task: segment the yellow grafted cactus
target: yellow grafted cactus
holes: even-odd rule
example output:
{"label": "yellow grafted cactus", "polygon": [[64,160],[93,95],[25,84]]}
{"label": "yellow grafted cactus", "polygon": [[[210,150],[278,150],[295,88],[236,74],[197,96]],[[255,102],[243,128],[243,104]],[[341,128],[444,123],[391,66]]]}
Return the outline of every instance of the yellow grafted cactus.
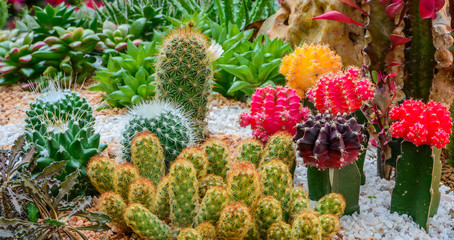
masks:
{"label": "yellow grafted cactus", "polygon": [[309,212],[304,212],[297,216],[292,225],[292,240],[322,240],[322,229],[319,217],[315,213]]}
{"label": "yellow grafted cactus", "polygon": [[159,140],[156,135],[150,132],[145,131],[137,134],[133,139],[131,143],[131,158],[134,165],[138,170],[141,176],[149,178],[152,182],[156,185],[159,181],[165,174],[165,161],[164,152]]}
{"label": "yellow grafted cactus", "polygon": [[192,228],[185,228],[181,230],[177,237],[177,240],[202,240],[202,236],[196,230]]}
{"label": "yellow grafted cactus", "polygon": [[112,218],[115,221],[120,224],[124,225],[125,223],[123,219],[123,214],[125,207],[126,209],[126,204],[121,195],[115,192],[111,191],[102,194],[99,200],[98,207],[100,211],[106,214]]}
{"label": "yellow grafted cactus", "polygon": [[170,228],[162,221],[155,215],[150,212],[147,208],[138,203],[134,203],[128,205],[125,210],[123,216],[127,225],[138,235],[142,238],[149,240],[166,240],[170,238]]}
{"label": "yellow grafted cactus", "polygon": [[222,177],[214,174],[208,174],[199,181],[199,195],[202,200],[208,190],[212,187],[217,186],[224,186],[224,182]]}
{"label": "yellow grafted cactus", "polygon": [[198,233],[202,236],[202,240],[215,240],[216,238],[216,229],[214,225],[208,222],[203,222],[199,224],[198,224],[196,228],[195,228]]}
{"label": "yellow grafted cactus", "polygon": [[186,148],[181,152],[177,158],[178,159],[185,159],[191,162],[196,170],[197,172],[197,177],[199,180],[204,177],[207,173],[208,161],[206,155],[204,151],[197,147],[189,147],[187,148]]}
{"label": "yellow grafted cactus", "polygon": [[322,237],[325,239],[329,239],[340,230],[340,224],[339,219],[336,215],[332,214],[324,214],[319,217],[321,223],[322,229]]}
{"label": "yellow grafted cactus", "polygon": [[113,174],[116,164],[114,161],[107,157],[103,157],[95,156],[90,161],[87,166],[87,174],[92,184],[101,194],[108,191],[112,191],[114,189],[113,184]]}
{"label": "yellow grafted cactus", "polygon": [[226,142],[222,140],[214,138],[210,138],[202,145],[202,149],[205,151],[209,164],[208,163],[207,174],[215,174],[225,178],[228,168],[227,168],[230,156],[230,152],[228,146]]}
{"label": "yellow grafted cactus", "polygon": [[315,84],[317,79],[321,76],[330,73],[335,73],[341,70],[342,67],[341,58],[326,45],[316,44],[302,44],[304,45],[298,48],[291,54],[282,59],[282,64],[279,71],[285,76],[288,82],[288,86],[296,90],[297,94],[301,97],[305,97],[305,92]]}
{"label": "yellow grafted cactus", "polygon": [[154,198],[153,205],[153,209],[155,209],[154,213],[162,220],[166,222],[169,222],[170,210],[170,206],[169,185],[169,177],[167,174],[166,176],[162,178],[158,184],[155,197]]}
{"label": "yellow grafted cactus", "polygon": [[125,201],[129,200],[128,199],[128,193],[129,185],[133,182],[140,177],[140,175],[137,169],[130,163],[123,163],[116,166],[113,174],[114,190],[120,194]]}
{"label": "yellow grafted cactus", "polygon": [[250,162],[246,161],[241,161],[239,162],[234,162],[231,167],[231,168],[227,174],[227,181],[226,188],[231,202],[237,201],[242,203],[252,209],[254,208],[258,200],[261,195],[261,188],[260,177],[258,172],[255,167],[255,165]]}
{"label": "yellow grafted cactus", "polygon": [[240,240],[244,239],[247,235],[252,223],[252,217],[249,208],[243,204],[238,202],[233,202],[225,207],[221,213],[219,220],[217,224],[218,235],[219,239],[228,240]]}
{"label": "yellow grafted cactus", "polygon": [[153,200],[155,195],[155,188],[153,184],[150,179],[146,178],[140,178],[135,180],[132,184],[130,184],[128,192],[128,197],[129,203],[139,203],[146,207],[146,208],[152,212],[154,212],[153,204]]}

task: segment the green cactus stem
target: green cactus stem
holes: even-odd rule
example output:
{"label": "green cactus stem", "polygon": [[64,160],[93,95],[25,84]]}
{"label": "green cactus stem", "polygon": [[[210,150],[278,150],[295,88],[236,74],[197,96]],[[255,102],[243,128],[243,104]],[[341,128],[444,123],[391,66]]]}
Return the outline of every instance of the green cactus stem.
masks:
{"label": "green cactus stem", "polygon": [[406,3],[408,10],[405,22],[404,32],[407,38],[411,38],[411,42],[407,43],[405,50],[405,60],[404,71],[405,73],[403,90],[407,98],[420,99],[424,101],[428,101],[432,85],[432,81],[434,77],[434,69],[436,65],[435,56],[436,49],[433,43],[432,30],[432,19],[422,19],[419,10],[420,0],[408,0]]}
{"label": "green cactus stem", "polygon": [[126,209],[126,204],[121,195],[115,192],[111,191],[102,194],[100,198],[98,207],[100,211],[105,213],[110,216],[113,220],[122,225],[126,224],[125,223],[123,219],[123,214],[125,207]]}
{"label": "green cactus stem", "polygon": [[224,186],[224,182],[222,177],[214,174],[209,174],[207,175],[199,181],[199,193],[200,199],[204,199],[203,198],[208,190],[213,187],[216,186]]}
{"label": "green cactus stem", "polygon": [[181,230],[177,237],[177,240],[202,240],[202,236],[196,230],[192,228],[185,228]]}
{"label": "green cactus stem", "polygon": [[266,239],[268,229],[272,224],[282,220],[283,218],[281,203],[272,196],[266,196],[259,199],[254,215],[258,230],[260,238]]}
{"label": "green cactus stem", "polygon": [[116,164],[114,161],[107,157],[94,156],[90,161],[87,166],[87,174],[92,184],[101,194],[108,191],[113,191],[114,188],[113,183],[113,174]]}
{"label": "green cactus stem", "polygon": [[201,235],[203,240],[215,240],[216,238],[216,229],[214,225],[208,222],[203,222],[199,224],[198,224],[196,228],[195,228],[197,232]]}
{"label": "green cactus stem", "polygon": [[122,163],[115,168],[113,175],[113,180],[115,192],[119,193],[126,202],[128,199],[128,193],[129,185],[134,182],[134,181],[140,177],[138,170],[131,164],[129,163]]}
{"label": "green cactus stem", "polygon": [[129,185],[128,195],[128,199],[129,203],[139,203],[143,205],[145,207],[152,212],[154,211],[153,205],[153,201],[155,194],[155,188],[152,182],[147,178],[139,178]]}
{"label": "green cactus stem", "polygon": [[321,223],[322,229],[322,237],[325,239],[329,239],[340,230],[340,224],[338,216],[337,216],[333,214],[324,214],[319,217]]}
{"label": "green cactus stem", "polygon": [[207,174],[215,174],[220,176],[225,179],[227,171],[228,170],[227,165],[229,161],[230,156],[230,152],[228,146],[225,141],[219,140],[221,139],[210,138],[202,145],[202,149],[205,151],[209,164],[208,163]]}
{"label": "green cactus stem", "polygon": [[149,210],[140,204],[134,203],[127,206],[124,212],[124,217],[125,221],[130,228],[137,234],[142,238],[146,239],[163,240],[168,240],[170,237],[170,228],[162,221],[155,215],[150,212]]}
{"label": "green cactus stem", "polygon": [[170,210],[170,206],[169,185],[169,176],[167,175],[161,179],[157,186],[156,193],[153,203],[153,208],[155,209],[154,213],[162,220],[166,222],[169,222]]}
{"label": "green cactus stem", "polygon": [[275,223],[274,223],[268,228],[267,233],[267,240],[286,240],[291,239],[291,226],[285,222],[283,221],[279,221]]}
{"label": "green cactus stem", "polygon": [[249,208],[243,204],[238,202],[233,202],[225,207],[221,213],[219,220],[217,224],[218,235],[219,239],[226,240],[238,240],[242,239],[246,237],[250,228],[252,224],[252,217]]}
{"label": "green cactus stem", "polygon": [[218,186],[214,186],[208,190],[200,205],[199,212],[196,218],[196,223],[207,222],[214,224],[218,221],[220,215],[222,210],[229,202],[229,197],[227,192],[224,187]]}
{"label": "green cactus stem", "polygon": [[392,193],[391,204],[391,212],[396,212],[400,214],[407,214],[412,217],[414,222],[428,231],[429,225],[428,218],[435,215],[437,212],[440,200],[440,196],[439,185],[441,177],[441,161],[440,159],[441,149],[433,148],[427,145],[416,146],[412,143],[404,141],[401,146],[402,154],[397,160],[396,173],[396,183]]}
{"label": "green cactus stem", "polygon": [[208,161],[206,155],[204,151],[197,147],[190,147],[183,149],[183,150],[177,158],[177,159],[182,158],[187,160],[191,162],[196,170],[197,172],[197,176],[198,180],[202,179],[207,173]]}
{"label": "green cactus stem", "polygon": [[292,176],[294,171],[296,157],[295,153],[294,144],[292,140],[292,135],[287,132],[278,132],[270,137],[268,140],[264,150],[263,149],[263,154],[259,166],[261,167],[268,162],[274,158],[276,158],[284,162],[288,167],[291,170]]}
{"label": "green cactus stem", "polygon": [[153,183],[153,184],[157,184],[161,178],[165,175],[165,160],[163,148],[161,147],[160,142],[156,135],[150,132],[145,131],[137,134],[133,139],[131,145],[131,158],[134,165],[138,170],[141,176],[149,178]]}
{"label": "green cactus stem", "polygon": [[237,148],[236,151],[235,161],[248,161],[254,164],[257,169],[258,169],[263,150],[263,145],[260,141],[250,138],[251,139],[247,139],[243,140]]}
{"label": "green cactus stem", "polygon": [[344,215],[346,207],[346,202],[344,196],[338,193],[329,193],[323,197],[316,203],[314,207],[315,211],[316,211],[322,214],[333,214],[339,217],[341,217]]}
{"label": "green cactus stem", "polygon": [[292,225],[292,239],[295,240],[321,240],[322,229],[320,221],[316,213],[309,212],[305,212],[297,216]]}
{"label": "green cactus stem", "polygon": [[227,174],[227,183],[226,187],[231,201],[237,201],[242,203],[252,209],[254,208],[257,201],[261,194],[261,189],[260,178],[259,174],[256,169],[254,164],[246,161],[239,162],[235,162]]}
{"label": "green cactus stem", "polygon": [[289,207],[290,219],[292,221],[300,214],[304,212],[311,212],[312,210],[310,207],[309,199],[307,198],[302,197],[298,197],[294,199],[289,203]]}

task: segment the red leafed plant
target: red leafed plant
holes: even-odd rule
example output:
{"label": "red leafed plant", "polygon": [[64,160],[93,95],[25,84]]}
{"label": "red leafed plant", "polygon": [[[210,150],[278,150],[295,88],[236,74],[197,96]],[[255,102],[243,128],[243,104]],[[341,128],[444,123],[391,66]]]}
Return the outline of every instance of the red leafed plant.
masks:
{"label": "red leafed plant", "polygon": [[241,114],[240,126],[245,127],[250,125],[253,130],[253,136],[263,141],[267,141],[268,137],[279,131],[285,131],[293,135],[296,131],[296,124],[302,120],[306,120],[310,112],[307,108],[303,108],[300,102],[300,98],[296,93],[296,91],[288,87],[276,87],[269,86],[257,89],[255,93],[252,96],[251,110],[249,114],[245,113]]}
{"label": "red leafed plant", "polygon": [[337,75],[328,75],[321,77],[315,87],[309,90],[307,94],[308,99],[314,103],[316,108],[322,113],[327,111],[332,114],[342,113],[351,114],[360,108],[364,102],[369,100],[375,95],[368,79],[360,77],[360,72],[354,68],[350,68],[344,73],[340,73]]}
{"label": "red leafed plant", "polygon": [[402,138],[406,141],[411,142],[417,146],[425,144],[439,148],[444,148],[449,141],[449,136],[451,133],[452,124],[450,114],[447,108],[436,102],[431,101],[425,104],[421,101],[416,101],[412,99],[407,100],[398,107],[393,108],[390,113],[390,117],[398,122],[392,123],[391,130],[392,136],[396,138]]}

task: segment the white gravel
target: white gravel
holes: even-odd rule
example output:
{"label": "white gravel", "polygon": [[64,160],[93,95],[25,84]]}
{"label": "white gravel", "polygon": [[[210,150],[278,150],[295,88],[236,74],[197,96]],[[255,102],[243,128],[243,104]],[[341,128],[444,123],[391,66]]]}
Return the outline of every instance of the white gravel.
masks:
{"label": "white gravel", "polygon": [[[361,187],[361,194],[360,199],[361,213],[350,216],[342,216],[341,221],[343,239],[363,239],[367,238],[386,239],[413,239],[417,240],[442,239],[450,240],[454,239],[454,193],[446,193],[449,188],[445,186],[440,187],[441,195],[441,202],[436,216],[430,219],[430,228],[429,235],[419,228],[408,216],[395,213],[391,214],[389,210],[390,208],[391,192],[394,185],[394,181],[389,181],[379,178],[376,174],[376,162],[375,149],[371,148],[368,152],[368,157],[366,158],[365,169],[367,180],[365,185]],[[224,134],[228,135],[232,134],[243,137],[252,137],[252,132],[250,128],[241,128],[238,123],[240,114],[245,111],[239,107],[221,107],[211,106],[207,119],[209,131],[213,134]],[[113,151],[118,154],[121,149],[118,142],[121,138],[121,133],[127,120],[125,115],[118,115],[113,117],[98,116],[96,120],[95,128],[101,135],[101,142],[106,142],[115,145]],[[0,125],[0,146],[13,144],[14,140],[24,131],[24,123],[18,124],[10,124],[3,126]],[[307,187],[306,172],[306,168],[301,165],[298,165],[295,176],[295,184],[302,184]]]}

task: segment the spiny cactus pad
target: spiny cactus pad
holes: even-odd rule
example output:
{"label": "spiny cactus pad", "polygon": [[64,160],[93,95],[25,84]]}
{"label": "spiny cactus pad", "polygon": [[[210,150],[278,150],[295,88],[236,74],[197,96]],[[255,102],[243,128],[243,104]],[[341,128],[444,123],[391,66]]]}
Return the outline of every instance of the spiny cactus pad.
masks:
{"label": "spiny cactus pad", "polygon": [[280,160],[276,159],[272,159],[263,166],[260,172],[262,191],[263,196],[272,196],[278,200],[282,205],[282,209],[284,214],[288,214],[289,210],[289,205],[290,195],[292,188],[292,178],[287,165]]}
{"label": "spiny cactus pad", "polygon": [[124,217],[125,221],[130,228],[137,234],[141,237],[145,239],[166,240],[170,238],[170,228],[162,221],[155,215],[153,214],[146,208],[140,204],[134,203],[127,206],[124,212]]}
{"label": "spiny cactus pad", "polygon": [[125,207],[126,209],[126,204],[121,195],[115,192],[111,191],[102,194],[99,200],[99,204],[98,207],[100,211],[105,213],[118,223],[120,224],[124,224],[123,215]]}
{"label": "spiny cactus pad", "polygon": [[294,167],[296,158],[295,151],[293,146],[292,135],[287,132],[279,132],[272,135],[268,140],[265,147],[260,163],[260,167],[270,161],[271,159],[276,158],[282,161],[287,164],[289,169],[291,169]]}
{"label": "spiny cactus pad", "polygon": [[300,214],[304,212],[309,212],[313,211],[310,207],[309,199],[307,198],[302,197],[298,197],[294,199],[289,203],[290,214],[290,218],[292,221]]}
{"label": "spiny cactus pad", "polygon": [[267,233],[268,228],[274,223],[282,220],[283,218],[281,203],[272,196],[266,196],[259,199],[257,206],[255,209],[255,213],[254,215],[260,237],[263,239],[266,239]]}
{"label": "spiny cactus pad", "polygon": [[267,233],[267,240],[287,240],[291,239],[291,225],[290,225],[283,221],[279,221],[275,223],[274,223],[268,228]]}
{"label": "spiny cactus pad", "polygon": [[191,162],[194,166],[197,172],[197,177],[199,180],[204,177],[207,173],[208,161],[206,155],[204,151],[197,147],[190,147],[183,149],[183,150],[177,158],[177,159],[182,158],[187,160]]}
{"label": "spiny cactus pad", "polygon": [[215,174],[225,178],[228,169],[227,167],[229,160],[230,156],[230,152],[228,146],[226,142],[220,139],[210,138],[202,145],[202,149],[205,151],[209,164],[208,163],[207,174]]}
{"label": "spiny cactus pad", "polygon": [[340,230],[340,226],[339,217],[335,215],[331,214],[324,214],[319,217],[321,223],[322,229],[322,237],[326,239],[328,239],[335,234]]}
{"label": "spiny cactus pad", "polygon": [[231,168],[227,174],[227,181],[226,188],[230,198],[230,201],[234,202],[235,201],[240,202],[251,208],[255,206],[257,201],[261,194],[261,190],[260,177],[255,167],[252,163],[244,161],[233,163]]}
{"label": "spiny cactus pad", "polygon": [[113,191],[114,188],[113,183],[113,174],[116,164],[114,161],[107,157],[95,156],[90,161],[87,166],[87,174],[92,184],[101,194],[108,191]]}
{"label": "spiny cactus pad", "polygon": [[299,240],[322,240],[322,229],[320,221],[318,217],[315,213],[309,212],[304,212],[297,216],[292,225],[292,239]]}
{"label": "spiny cactus pad", "polygon": [[139,178],[132,182],[129,186],[128,195],[128,199],[129,203],[139,203],[143,205],[145,207],[152,212],[154,211],[153,205],[153,201],[155,194],[155,188],[152,182],[147,178]]}
{"label": "spiny cactus pad", "polygon": [[196,220],[197,223],[205,222],[209,222],[215,225],[218,220],[222,210],[229,202],[229,197],[227,192],[224,187],[218,186],[210,188],[207,192],[205,196],[202,200]]}
{"label": "spiny cactus pad", "polygon": [[260,159],[262,155],[263,149],[263,145],[260,141],[250,138],[251,139],[246,139],[241,142],[237,148],[236,151],[235,161],[247,161],[253,163],[257,168],[259,165]]}
{"label": "spiny cactus pad", "polygon": [[161,178],[165,175],[165,165],[164,152],[162,148],[159,140],[156,135],[150,132],[145,131],[137,134],[133,139],[131,143],[131,157],[132,161],[142,177],[146,177],[150,179],[154,183],[152,184],[157,184]]}
{"label": "spiny cactus pad", "polygon": [[156,193],[153,203],[153,208],[155,209],[154,213],[162,220],[166,222],[169,222],[170,212],[170,206],[169,185],[169,177],[167,174],[166,176],[162,178],[159,182],[157,186]]}
{"label": "spiny cactus pad", "polygon": [[128,163],[122,163],[118,165],[117,165],[114,171],[113,176],[114,190],[120,194],[125,201],[129,200],[128,199],[128,193],[129,185],[134,182],[134,181],[140,177],[140,175],[138,171],[132,164]]}
{"label": "spiny cactus pad", "polygon": [[249,230],[252,223],[252,217],[249,208],[243,204],[238,202],[233,202],[225,207],[222,211],[219,220],[217,224],[218,236],[220,239],[231,240],[238,239],[238,240],[242,239],[247,235]]}
{"label": "spiny cactus pad", "polygon": [[207,175],[199,181],[199,195],[202,200],[206,193],[210,188],[211,188],[215,186],[224,186],[224,182],[222,177],[214,174],[209,174]]}

